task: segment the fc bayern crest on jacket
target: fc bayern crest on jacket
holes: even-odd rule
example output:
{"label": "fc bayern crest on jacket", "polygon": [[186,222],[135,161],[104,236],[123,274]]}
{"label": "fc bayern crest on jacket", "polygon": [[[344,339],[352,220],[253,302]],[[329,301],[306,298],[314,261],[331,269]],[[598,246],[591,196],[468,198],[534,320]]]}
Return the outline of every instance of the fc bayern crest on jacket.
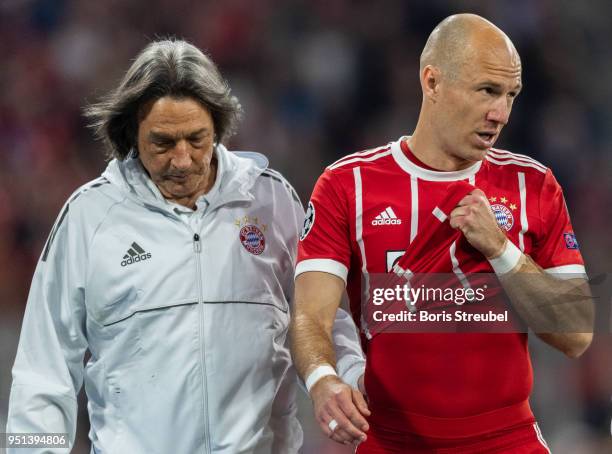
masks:
{"label": "fc bayern crest on jacket", "polygon": [[261,230],[255,225],[250,224],[241,228],[239,235],[240,241],[247,251],[251,253],[256,255],[260,255],[264,251],[266,242],[265,241],[265,237]]}
{"label": "fc bayern crest on jacket", "polygon": [[242,217],[235,219],[234,224],[240,228],[239,235],[239,239],[244,248],[249,252],[255,255],[260,255],[265,250],[266,242],[264,234],[269,226],[262,222],[259,217],[255,216],[246,215]]}

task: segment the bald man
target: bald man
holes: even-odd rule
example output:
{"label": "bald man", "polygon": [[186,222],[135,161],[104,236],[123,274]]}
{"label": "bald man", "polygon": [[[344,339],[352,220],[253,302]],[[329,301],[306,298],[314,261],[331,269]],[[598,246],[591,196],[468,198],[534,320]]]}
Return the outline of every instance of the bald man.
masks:
{"label": "bald man", "polygon": [[[593,308],[582,259],[561,190],[549,168],[529,157],[493,148],[521,89],[521,60],[512,42],[499,28],[477,15],[461,14],[446,18],[432,32],[421,55],[420,75],[423,97],[419,119],[414,132],[386,145],[347,156],[327,167],[314,188],[300,241],[295,290],[295,311],[291,327],[292,351],[297,369],[307,383],[318,423],[328,436],[341,443],[359,443],[357,453],[453,452],[544,453],[549,451],[529,406],[532,374],[527,344],[527,327],[552,347],[571,357],[581,356],[592,340]],[[400,317],[380,328],[371,312],[376,277],[397,275],[409,281],[417,274],[442,273],[465,290],[476,288],[475,276],[487,276],[497,291],[488,291],[486,305],[506,309],[507,325],[481,325],[481,332],[403,332]],[[343,383],[334,372],[335,358],[331,337],[334,315],[345,288],[349,296],[351,311],[360,328],[368,362],[358,390]],[[433,301],[439,313],[457,313],[457,298],[446,305]],[[407,308],[407,320],[430,309],[425,303]],[[447,331],[465,331],[457,322]],[[432,331],[444,331],[444,318]],[[501,326],[501,333],[491,334],[492,328]]]}

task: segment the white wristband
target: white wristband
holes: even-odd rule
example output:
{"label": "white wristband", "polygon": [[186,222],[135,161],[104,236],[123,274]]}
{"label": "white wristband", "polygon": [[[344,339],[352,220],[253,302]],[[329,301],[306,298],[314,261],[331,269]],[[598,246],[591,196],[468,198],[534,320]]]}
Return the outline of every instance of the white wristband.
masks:
{"label": "white wristband", "polygon": [[309,374],[305,381],[305,385],[308,392],[310,393],[311,388],[322,378],[329,375],[338,376],[334,368],[328,364],[324,364],[317,367]]}
{"label": "white wristband", "polygon": [[522,255],[522,253],[518,247],[513,243],[509,240],[507,240],[505,249],[503,253],[498,257],[489,260],[490,264],[497,275],[502,275],[507,273],[511,271],[518,263]]}

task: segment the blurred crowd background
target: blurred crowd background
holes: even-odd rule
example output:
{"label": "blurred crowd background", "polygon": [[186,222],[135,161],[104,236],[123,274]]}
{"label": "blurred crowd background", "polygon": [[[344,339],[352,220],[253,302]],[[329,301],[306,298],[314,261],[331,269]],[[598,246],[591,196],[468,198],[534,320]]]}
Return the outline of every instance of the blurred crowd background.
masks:
{"label": "blurred crowd background", "polygon": [[[535,384],[532,406],[553,453],[612,453],[610,438],[612,379],[612,338],[610,334],[610,310],[612,169],[612,2],[559,0],[470,1],[466,0],[386,1],[313,0],[307,1],[240,0],[208,1],[162,0],[134,1],[0,0],[0,157],[0,428],[4,429],[10,385],[10,375],[30,279],[48,233],[65,199],[77,187],[100,174],[106,163],[100,143],[94,142],[81,114],[81,108],[115,85],[139,50],[152,38],[172,36],[188,39],[211,55],[243,104],[245,116],[239,132],[229,144],[232,149],[261,151],[294,185],[305,202],[322,168],[344,154],[379,145],[413,131],[421,102],[417,59],[429,33],[442,18],[456,12],[476,12],[493,21],[510,35],[522,57],[524,88],[498,146],[530,155],[552,168],[564,188],[583,255],[598,294],[598,332],[591,348],[580,360],[569,360],[538,342],[532,344]],[[304,396],[299,404],[305,430],[304,453],[349,453],[350,449],[327,443],[313,421],[309,401]],[[88,453],[86,410],[82,407],[76,453]]]}

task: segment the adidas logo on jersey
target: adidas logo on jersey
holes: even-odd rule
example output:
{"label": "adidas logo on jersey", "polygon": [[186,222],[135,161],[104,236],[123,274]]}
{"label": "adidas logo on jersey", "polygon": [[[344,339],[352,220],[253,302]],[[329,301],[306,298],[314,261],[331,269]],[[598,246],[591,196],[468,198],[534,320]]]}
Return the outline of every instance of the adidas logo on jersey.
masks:
{"label": "adidas logo on jersey", "polygon": [[385,210],[375,217],[372,221],[372,226],[391,225],[399,225],[403,222],[396,215],[390,206],[385,209]]}
{"label": "adidas logo on jersey", "polygon": [[148,253],[143,249],[134,241],[131,246],[123,257],[121,264],[122,267],[149,259],[152,257],[151,253]]}

